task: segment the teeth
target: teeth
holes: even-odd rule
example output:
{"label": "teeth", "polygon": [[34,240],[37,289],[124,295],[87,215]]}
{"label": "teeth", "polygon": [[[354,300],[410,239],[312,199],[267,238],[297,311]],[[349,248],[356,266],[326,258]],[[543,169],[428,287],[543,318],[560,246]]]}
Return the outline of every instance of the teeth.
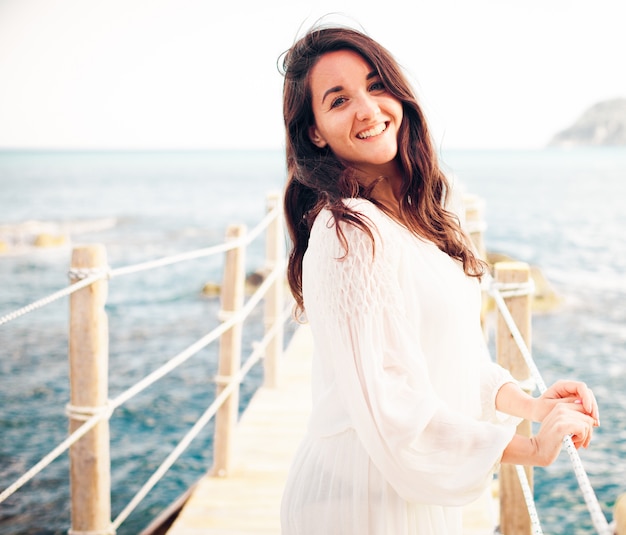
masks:
{"label": "teeth", "polygon": [[358,139],[365,139],[379,135],[386,130],[387,126],[386,123],[382,123],[366,131],[357,134]]}

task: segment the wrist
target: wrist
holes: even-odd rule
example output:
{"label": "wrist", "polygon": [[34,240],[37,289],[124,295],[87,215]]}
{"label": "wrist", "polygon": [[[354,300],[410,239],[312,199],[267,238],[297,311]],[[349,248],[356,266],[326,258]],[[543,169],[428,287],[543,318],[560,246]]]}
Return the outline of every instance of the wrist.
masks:
{"label": "wrist", "polygon": [[529,439],[531,450],[532,466],[546,466],[549,464],[546,459],[544,459],[541,453],[538,442],[535,436],[529,437]]}
{"label": "wrist", "polygon": [[530,397],[529,404],[529,415],[528,419],[533,422],[542,422],[545,417],[542,408],[542,402],[540,398],[536,398]]}
{"label": "wrist", "polygon": [[529,394],[520,388],[517,383],[509,382],[501,386],[496,396],[496,409],[510,415],[533,421],[541,421],[540,414],[541,412],[538,399],[534,398]]}
{"label": "wrist", "polygon": [[527,437],[516,433],[505,449],[502,456],[501,462],[507,464],[513,464],[529,466],[541,465],[540,451],[535,437]]}

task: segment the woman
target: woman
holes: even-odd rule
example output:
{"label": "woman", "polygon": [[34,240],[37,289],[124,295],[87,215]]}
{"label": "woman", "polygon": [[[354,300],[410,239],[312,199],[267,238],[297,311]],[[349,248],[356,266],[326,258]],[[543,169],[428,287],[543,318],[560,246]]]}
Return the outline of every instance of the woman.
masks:
{"label": "woman", "polygon": [[[295,43],[284,58],[284,110],[288,179],[285,196],[285,213],[293,245],[289,260],[288,279],[300,313],[305,313],[314,338],[313,405],[308,431],[295,458],[284,493],[281,514],[283,535],[346,535],[461,534],[461,506],[476,499],[489,484],[498,462],[547,466],[557,457],[563,436],[570,433],[577,446],[588,446],[599,413],[592,393],[583,383],[562,381],[536,400],[523,392],[508,373],[489,360],[480,324],[480,280],[485,265],[474,255],[456,216],[445,208],[450,188],[438,164],[423,113],[396,62],[384,48],[363,33],[344,28],[317,28]],[[514,434],[520,416],[543,423],[537,435],[530,439]]]}

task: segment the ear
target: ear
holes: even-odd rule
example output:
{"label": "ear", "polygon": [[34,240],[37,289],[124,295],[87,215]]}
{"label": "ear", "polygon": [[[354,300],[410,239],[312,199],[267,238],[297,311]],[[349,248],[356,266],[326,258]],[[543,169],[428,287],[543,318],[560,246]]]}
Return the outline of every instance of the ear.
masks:
{"label": "ear", "polygon": [[308,133],[309,137],[313,144],[320,148],[324,148],[327,144],[327,143],[320,133],[315,125],[309,127]]}

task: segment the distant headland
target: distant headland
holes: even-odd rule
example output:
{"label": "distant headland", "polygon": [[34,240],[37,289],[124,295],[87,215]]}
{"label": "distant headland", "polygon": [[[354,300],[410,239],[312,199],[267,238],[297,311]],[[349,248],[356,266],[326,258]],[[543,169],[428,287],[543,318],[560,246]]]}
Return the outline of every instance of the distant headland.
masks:
{"label": "distant headland", "polygon": [[574,124],[555,135],[550,142],[548,146],[559,147],[596,146],[626,146],[626,98],[620,98],[600,102],[585,111]]}

